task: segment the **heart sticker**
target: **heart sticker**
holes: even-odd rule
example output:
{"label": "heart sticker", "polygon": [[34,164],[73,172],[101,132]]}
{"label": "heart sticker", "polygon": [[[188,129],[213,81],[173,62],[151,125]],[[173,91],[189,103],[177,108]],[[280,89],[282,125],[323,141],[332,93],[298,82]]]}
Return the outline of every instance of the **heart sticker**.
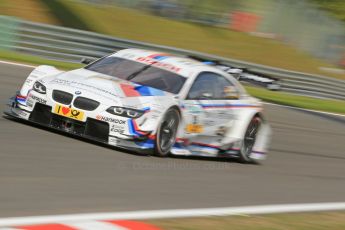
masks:
{"label": "heart sticker", "polygon": [[62,113],[65,115],[69,113],[70,109],[71,108],[63,107],[62,108]]}

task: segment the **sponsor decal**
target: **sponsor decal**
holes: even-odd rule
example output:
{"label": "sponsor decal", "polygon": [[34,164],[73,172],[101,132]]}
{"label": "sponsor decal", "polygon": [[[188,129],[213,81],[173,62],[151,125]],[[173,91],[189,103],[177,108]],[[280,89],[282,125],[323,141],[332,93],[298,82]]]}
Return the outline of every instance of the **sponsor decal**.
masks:
{"label": "sponsor decal", "polygon": [[205,116],[210,119],[221,119],[223,120],[236,119],[236,116],[232,111],[228,110],[221,110],[217,111],[205,111]]}
{"label": "sponsor decal", "polygon": [[155,59],[148,57],[140,57],[136,59],[137,61],[150,65],[157,67],[158,67],[174,72],[178,72],[182,69],[168,63],[158,62],[159,61],[164,59]]}
{"label": "sponsor decal", "polygon": [[76,88],[87,90],[94,90],[107,94],[114,96],[118,96],[119,95],[115,94],[112,92],[98,87],[91,85],[80,82],[64,80],[60,79],[55,79],[51,81],[50,82],[50,83],[55,84],[63,85],[72,86]]}
{"label": "sponsor decal", "polygon": [[43,104],[47,104],[47,101],[44,99],[38,97],[34,95],[30,94],[29,97],[33,100],[37,101],[39,103]]}
{"label": "sponsor decal", "polygon": [[188,113],[193,114],[200,114],[204,112],[201,106],[196,104],[187,104],[183,106],[187,111]]}
{"label": "sponsor decal", "polygon": [[84,112],[80,111],[76,109],[68,108],[70,107],[60,105],[56,105],[54,109],[54,113],[62,116],[77,120],[82,121],[84,117]]}
{"label": "sponsor decal", "polygon": [[113,124],[125,125],[127,121],[125,120],[118,119],[116,118],[106,117],[101,115],[97,115],[96,118],[98,120],[108,122],[115,123]]}
{"label": "sponsor decal", "polygon": [[112,124],[110,128],[110,131],[113,132],[121,134],[125,133],[123,132],[125,131],[123,126],[115,125],[117,124]]}

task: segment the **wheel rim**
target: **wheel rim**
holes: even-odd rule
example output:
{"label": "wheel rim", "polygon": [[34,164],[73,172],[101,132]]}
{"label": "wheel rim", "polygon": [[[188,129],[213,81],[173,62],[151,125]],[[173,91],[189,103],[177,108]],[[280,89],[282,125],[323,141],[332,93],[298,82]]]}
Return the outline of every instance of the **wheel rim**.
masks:
{"label": "wheel rim", "polygon": [[164,153],[169,151],[173,144],[174,144],[176,135],[177,127],[178,123],[178,119],[176,115],[171,113],[169,114],[168,114],[165,120],[162,124],[160,129],[160,133],[159,138],[160,142],[159,144],[160,148]]}
{"label": "wheel rim", "polygon": [[260,123],[260,119],[258,118],[254,118],[249,125],[244,138],[243,151],[244,154],[248,157],[251,153],[256,140],[256,136],[259,129]]}

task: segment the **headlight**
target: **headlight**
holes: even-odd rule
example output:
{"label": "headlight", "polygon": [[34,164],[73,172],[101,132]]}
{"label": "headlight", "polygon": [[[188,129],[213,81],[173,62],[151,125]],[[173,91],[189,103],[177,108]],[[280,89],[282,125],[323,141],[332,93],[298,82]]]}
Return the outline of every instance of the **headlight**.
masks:
{"label": "headlight", "polygon": [[106,110],[107,112],[112,114],[115,115],[131,118],[138,118],[144,114],[146,112],[144,111],[138,110],[126,108],[114,106],[112,106]]}
{"label": "headlight", "polygon": [[33,86],[33,90],[41,94],[46,94],[46,87],[41,83],[37,81],[36,81]]}

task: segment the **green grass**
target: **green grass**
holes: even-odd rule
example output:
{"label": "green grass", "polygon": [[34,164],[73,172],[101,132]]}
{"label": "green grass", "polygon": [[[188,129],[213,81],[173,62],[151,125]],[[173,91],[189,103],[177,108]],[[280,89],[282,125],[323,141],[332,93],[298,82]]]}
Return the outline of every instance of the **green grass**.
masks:
{"label": "green grass", "polygon": [[[171,20],[141,12],[140,8],[137,10],[115,7],[100,7],[95,4],[88,4],[84,1],[82,5],[80,1],[62,0],[43,0],[35,1],[19,0],[23,3],[18,5],[16,1],[6,0],[7,7],[0,7],[0,13],[5,14],[10,9],[20,8],[16,15],[28,20],[40,20],[46,22],[59,24],[80,29],[90,30],[123,38],[183,48],[256,63],[298,71],[335,77],[341,79],[345,79],[345,73],[340,74],[327,72],[323,72],[319,67],[336,67],[321,60],[313,58],[305,53],[278,41],[251,36],[247,34],[233,31],[226,28],[218,28],[202,25]],[[26,7],[40,7],[41,17],[35,11],[20,9],[25,2]],[[204,0],[198,3],[199,7],[206,8],[211,7],[211,1]],[[227,1],[221,0],[214,3],[212,1],[212,6],[216,11]],[[253,0],[253,4],[257,4],[258,0]],[[189,0],[188,2],[195,2],[195,0]],[[0,0],[1,4],[4,0]]]}
{"label": "green grass", "polygon": [[345,74],[324,73],[318,67],[335,67],[320,60],[313,58],[305,53],[280,42],[273,40],[255,37],[244,33],[235,32],[225,28],[219,28],[190,23],[175,21],[147,14],[137,10],[114,7],[104,7],[88,4],[81,4],[76,1],[63,0],[58,1],[80,18],[91,30],[123,38],[176,47],[204,52],[221,56],[277,67],[298,71],[331,76],[336,78],[345,79]]}
{"label": "green grass", "polygon": [[52,65],[58,68],[65,69],[71,69],[78,68],[84,65],[80,64],[63,62],[59,61],[49,60],[42,58],[30,55],[28,55],[11,51],[4,50],[0,50],[0,59],[3,60],[14,61],[22,63],[38,65],[42,64],[47,65]]}
{"label": "green grass", "polygon": [[148,222],[164,230],[242,230],[331,230],[345,230],[345,212],[319,212],[317,213],[280,214],[252,216],[241,216],[219,217],[180,219],[154,220]]}
{"label": "green grass", "polygon": [[78,15],[73,12],[67,7],[59,1],[57,0],[39,0],[44,4],[45,4],[50,11],[60,22],[62,26],[70,27],[79,29],[84,30],[90,30],[90,28],[86,22],[86,20],[82,20]]}
{"label": "green grass", "polygon": [[4,15],[8,15],[21,18],[27,20],[42,23],[53,24],[60,25],[60,24],[56,18],[51,13],[44,3],[43,5],[40,1],[34,0],[0,0],[0,14]]}
{"label": "green grass", "polygon": [[345,1],[343,0],[313,0],[311,1],[317,3],[320,8],[326,10],[332,14],[337,18],[345,22]]}
{"label": "green grass", "polygon": [[275,91],[270,91],[265,89],[247,86],[246,88],[249,93],[254,96],[267,102],[271,102],[273,103],[291,106],[308,109],[336,113],[345,114],[345,101],[341,100],[321,99],[314,98],[310,97],[295,95],[288,93],[279,92]]}

